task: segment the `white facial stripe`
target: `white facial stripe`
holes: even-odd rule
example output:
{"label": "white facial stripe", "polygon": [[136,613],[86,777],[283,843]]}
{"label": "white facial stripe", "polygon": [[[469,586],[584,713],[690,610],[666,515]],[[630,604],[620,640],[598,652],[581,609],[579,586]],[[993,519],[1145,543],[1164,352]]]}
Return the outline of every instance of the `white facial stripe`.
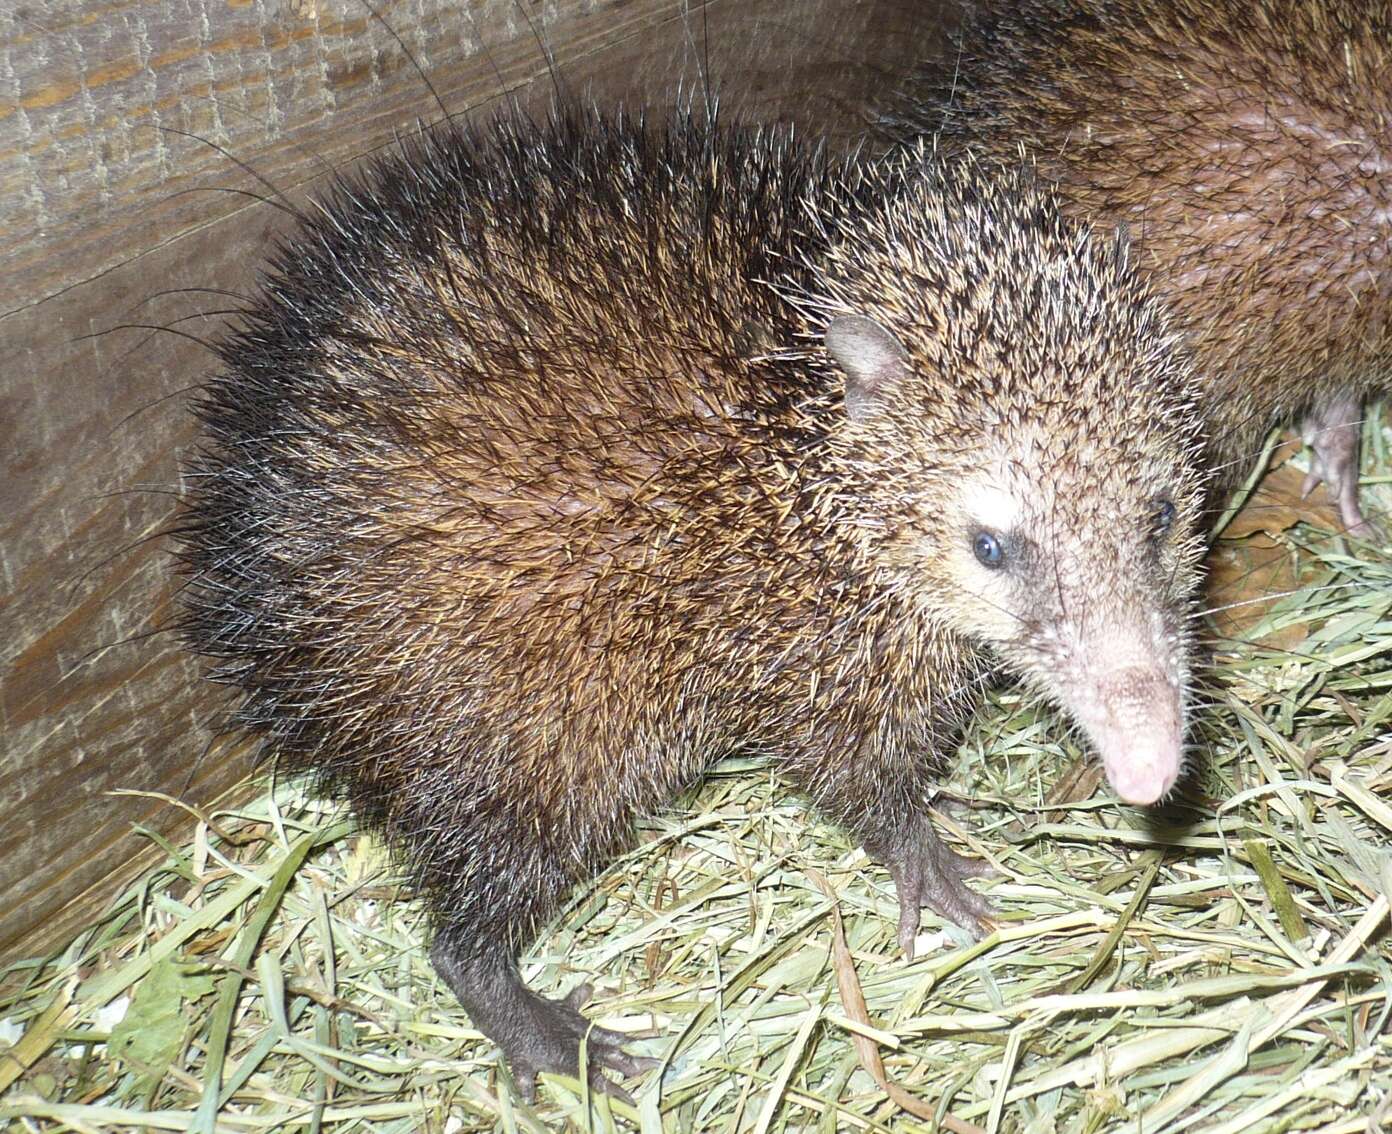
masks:
{"label": "white facial stripe", "polygon": [[994,532],[1006,532],[1015,528],[1020,519],[1020,508],[1017,500],[1013,495],[997,485],[978,481],[968,486],[964,494],[963,505],[965,513],[982,528]]}

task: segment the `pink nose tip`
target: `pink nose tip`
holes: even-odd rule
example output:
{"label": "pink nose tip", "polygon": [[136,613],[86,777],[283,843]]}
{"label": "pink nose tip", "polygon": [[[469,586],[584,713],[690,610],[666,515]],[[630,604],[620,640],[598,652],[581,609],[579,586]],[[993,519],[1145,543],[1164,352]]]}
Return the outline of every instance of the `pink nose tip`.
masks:
{"label": "pink nose tip", "polygon": [[1133,751],[1115,763],[1104,760],[1105,769],[1109,783],[1124,802],[1137,805],[1151,805],[1162,799],[1173,786],[1178,777],[1178,758],[1161,756],[1157,753],[1144,754]]}

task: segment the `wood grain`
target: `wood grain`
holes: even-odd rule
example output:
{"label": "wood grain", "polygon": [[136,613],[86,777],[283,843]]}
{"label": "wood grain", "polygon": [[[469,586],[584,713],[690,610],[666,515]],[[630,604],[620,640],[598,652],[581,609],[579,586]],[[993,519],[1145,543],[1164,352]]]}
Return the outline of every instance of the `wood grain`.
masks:
{"label": "wood grain", "polygon": [[[111,797],[112,789],[164,792],[203,807],[236,792],[250,766],[238,742],[214,738],[221,699],[166,632],[173,572],[159,532],[170,516],[182,448],[191,442],[187,397],[210,363],[197,339],[216,335],[224,310],[255,288],[255,267],[287,220],[273,197],[300,200],[332,170],[392,145],[397,134],[443,114],[393,36],[357,1],[60,0],[0,8],[0,373],[0,877],[0,961],[59,947],[151,859],[151,845],[131,835],[133,824],[165,832],[188,820],[182,811],[149,798]],[[936,3],[809,0],[485,0],[460,11],[435,0],[380,4],[453,113],[480,114],[508,99],[544,107],[553,86],[547,43],[560,83],[597,101],[666,106],[712,73],[726,102],[757,118],[789,120],[844,140],[859,134],[861,106],[942,29]],[[165,330],[112,329],[135,323]]]}

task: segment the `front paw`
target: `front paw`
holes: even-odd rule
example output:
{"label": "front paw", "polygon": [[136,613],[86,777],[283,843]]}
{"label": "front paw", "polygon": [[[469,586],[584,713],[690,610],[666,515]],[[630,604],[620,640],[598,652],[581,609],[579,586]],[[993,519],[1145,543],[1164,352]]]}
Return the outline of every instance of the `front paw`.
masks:
{"label": "front paw", "polygon": [[966,885],[966,878],[988,876],[995,872],[990,864],[958,855],[943,844],[925,816],[914,821],[910,830],[885,839],[867,840],[866,849],[886,865],[894,881],[900,906],[897,939],[907,958],[912,959],[921,917],[921,908],[926,906],[978,938],[990,931],[995,910],[988,900]]}
{"label": "front paw", "polygon": [[1348,533],[1360,538],[1375,538],[1375,528],[1363,515],[1359,500],[1359,477],[1362,410],[1360,399],[1350,393],[1341,393],[1311,408],[1302,425],[1302,439],[1311,449],[1310,471],[1302,485],[1301,494],[1306,497],[1321,483],[1325,484],[1332,502],[1336,505]]}

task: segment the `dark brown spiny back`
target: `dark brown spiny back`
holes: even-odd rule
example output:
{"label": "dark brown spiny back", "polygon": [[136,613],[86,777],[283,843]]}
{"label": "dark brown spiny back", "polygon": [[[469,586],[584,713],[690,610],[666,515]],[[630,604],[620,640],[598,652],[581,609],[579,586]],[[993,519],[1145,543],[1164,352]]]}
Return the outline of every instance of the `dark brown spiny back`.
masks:
{"label": "dark brown spiny back", "polygon": [[[1195,427],[1189,372],[1121,250],[1060,219],[1048,196],[1021,175],[995,182],[970,163],[943,168],[926,151],[884,166],[840,165],[778,133],[729,129],[693,117],[658,126],[576,112],[542,126],[508,121],[478,135],[452,129],[428,135],[340,188],[283,249],[259,299],[221,349],[223,365],[200,406],[208,441],[192,462],[183,528],[188,638],[245,697],[238,721],[263,735],[268,754],[348,802],[401,852],[456,941],[512,944],[623,841],[632,815],[659,806],[718,757],[739,748],[773,754],[786,773],[861,838],[888,837],[921,820],[925,772],[973,703],[983,648],[995,648],[1048,685],[1058,660],[1020,636],[1022,626],[1051,627],[1053,596],[1081,570],[1090,593],[1155,610],[1178,660],[1194,571]],[[967,511],[958,496],[1002,462],[1048,578],[1046,601],[1006,623],[961,580]],[[848,422],[842,376],[820,344],[828,316],[856,306],[892,324],[915,364],[872,422]],[[1163,549],[1148,533],[1158,491],[1182,510]],[[1119,542],[1141,567],[1115,582],[1093,550]],[[1052,464],[1027,447],[1048,443],[1097,458]],[[922,275],[898,272],[898,243],[926,259]]]}
{"label": "dark brown spiny back", "polygon": [[911,80],[885,120],[901,136],[940,131],[945,150],[969,149],[1010,164],[1024,151],[1059,188],[1066,209],[1095,223],[1128,225],[1143,265],[1182,318],[1195,350],[1213,425],[1213,457],[1231,479],[1241,475],[1264,430],[1335,390],[1385,387],[1392,353],[1386,320],[1392,288],[1392,8],[1384,0],[1028,0],[987,4],[963,30],[956,55],[930,64]]}

